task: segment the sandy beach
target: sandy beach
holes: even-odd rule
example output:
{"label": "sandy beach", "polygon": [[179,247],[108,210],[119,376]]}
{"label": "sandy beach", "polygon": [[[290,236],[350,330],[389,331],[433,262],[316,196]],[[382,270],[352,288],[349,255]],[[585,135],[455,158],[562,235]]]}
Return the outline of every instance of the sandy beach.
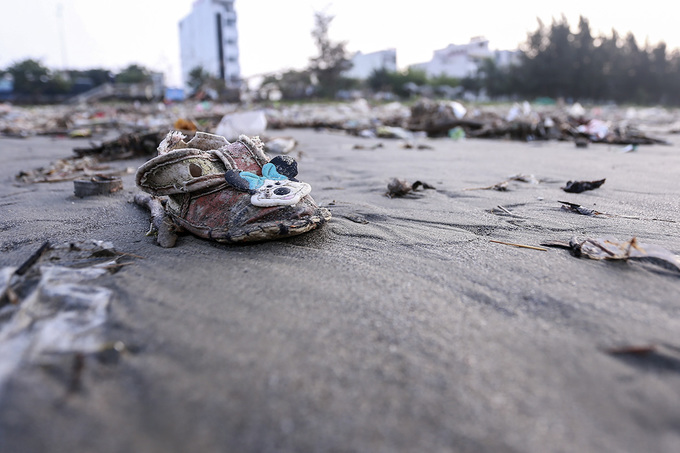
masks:
{"label": "sandy beach", "polygon": [[[299,180],[311,183],[314,200],[332,212],[332,220],[321,228],[294,238],[246,245],[223,245],[185,234],[174,248],[161,248],[146,234],[150,215],[131,201],[136,192],[133,172],[123,176],[124,190],[107,196],[75,198],[72,181],[29,184],[16,182],[15,174],[71,155],[84,141],[43,137],[0,139],[0,267],[19,266],[47,240],[52,244],[93,239],[107,241],[129,256],[118,272],[95,279],[113,295],[99,333],[105,341],[126,345],[112,361],[95,354],[65,353],[46,362],[30,356],[30,346],[11,364],[0,362],[0,452],[636,452],[661,453],[680,451],[680,274],[649,263],[579,259],[563,248],[522,248],[492,241],[539,247],[546,241],[612,236],[624,241],[633,238],[680,254],[678,183],[680,172],[680,140],[674,135],[662,136],[673,144],[641,146],[625,154],[622,146],[595,144],[579,149],[571,142],[515,142],[499,140],[418,139],[428,149],[404,149],[400,140],[368,139],[306,129],[269,131],[298,139]],[[395,177],[436,187],[402,198],[385,197],[388,182]],[[561,190],[568,180],[595,180],[607,178],[601,188],[575,195]],[[507,191],[480,190],[519,174],[533,175],[537,183],[510,180]],[[562,210],[562,200],[610,215],[591,217]],[[139,168],[145,158],[110,162],[114,168]],[[0,356],[12,346],[0,343]]]}

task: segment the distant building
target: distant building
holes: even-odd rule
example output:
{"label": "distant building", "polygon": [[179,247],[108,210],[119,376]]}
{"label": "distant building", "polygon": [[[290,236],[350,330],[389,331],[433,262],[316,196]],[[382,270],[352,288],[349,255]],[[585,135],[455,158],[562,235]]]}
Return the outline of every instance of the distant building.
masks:
{"label": "distant building", "polygon": [[4,76],[0,77],[0,101],[4,101],[11,100],[13,96],[14,83],[12,75],[7,72]]}
{"label": "distant building", "polygon": [[412,65],[411,68],[419,70],[425,71],[429,77],[434,77],[443,75],[449,77],[462,78],[475,75],[482,61],[486,59],[492,59],[500,66],[505,66],[515,61],[516,56],[516,52],[510,51],[493,51],[489,49],[489,41],[482,37],[473,37],[468,44],[458,45],[451,44],[443,49],[434,51],[433,59],[428,62]]}
{"label": "distant building", "polygon": [[375,70],[382,69],[392,72],[397,72],[396,53],[396,49],[389,49],[365,54],[358,52],[351,58],[352,68],[344,73],[343,75],[350,78],[361,79],[367,79]]}
{"label": "distant building", "polygon": [[187,84],[189,80],[189,73],[195,68],[200,66],[206,71],[214,76],[224,80],[228,87],[238,86],[240,82],[240,73],[237,26],[237,17],[234,7],[234,0],[196,0],[193,5],[191,13],[179,22],[180,49],[183,83]]}

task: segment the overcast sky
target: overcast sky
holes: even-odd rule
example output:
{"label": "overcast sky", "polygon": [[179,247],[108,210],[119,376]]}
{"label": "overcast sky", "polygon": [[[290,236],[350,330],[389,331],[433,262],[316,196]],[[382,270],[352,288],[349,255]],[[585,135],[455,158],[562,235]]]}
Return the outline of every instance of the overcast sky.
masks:
{"label": "overcast sky", "polygon": [[[314,11],[322,11],[335,16],[330,31],[331,40],[346,41],[348,51],[369,52],[396,47],[398,67],[429,60],[433,52],[450,44],[465,44],[474,36],[486,36],[492,49],[515,49],[526,40],[527,34],[536,30],[539,18],[547,25],[564,14],[575,32],[580,14],[589,19],[594,34],[610,35],[613,27],[622,35],[632,30],[641,46],[647,40],[654,45],[663,40],[672,49],[680,47],[680,26],[672,2],[652,0],[633,3],[606,0],[596,1],[569,0],[565,2],[531,1],[472,1],[420,0],[413,2],[377,0],[236,0],[242,76],[247,76],[289,68],[302,69],[316,52],[311,36]],[[0,28],[0,69],[26,58],[37,58],[50,68],[86,68],[103,67],[119,70],[131,63],[137,63],[165,73],[168,84],[180,85],[178,22],[191,11],[192,0],[0,0],[3,22]]]}

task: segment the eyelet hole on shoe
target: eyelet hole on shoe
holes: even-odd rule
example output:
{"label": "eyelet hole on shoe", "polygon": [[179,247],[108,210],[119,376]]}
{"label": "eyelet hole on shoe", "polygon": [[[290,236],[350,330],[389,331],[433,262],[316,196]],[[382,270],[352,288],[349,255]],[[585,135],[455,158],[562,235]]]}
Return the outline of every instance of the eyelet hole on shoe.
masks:
{"label": "eyelet hole on shoe", "polygon": [[202,168],[198,165],[194,163],[190,163],[189,168],[189,172],[192,177],[198,177],[202,176],[203,172]]}

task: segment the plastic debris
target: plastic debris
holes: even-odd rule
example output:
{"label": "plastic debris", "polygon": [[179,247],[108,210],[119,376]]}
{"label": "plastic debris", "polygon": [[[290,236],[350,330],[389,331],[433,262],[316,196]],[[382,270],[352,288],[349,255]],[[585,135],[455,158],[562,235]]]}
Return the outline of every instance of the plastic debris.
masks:
{"label": "plastic debris", "polygon": [[396,178],[393,178],[388,184],[387,188],[387,192],[384,194],[389,198],[393,198],[404,197],[411,194],[420,188],[425,189],[436,189],[435,187],[425,182],[420,181],[416,181],[413,183],[408,183],[407,181]]}
{"label": "plastic debris", "polygon": [[581,125],[577,127],[577,131],[589,137],[595,141],[599,140],[603,140],[609,133],[610,128],[609,124],[601,120],[595,119],[591,119],[587,124]]}
{"label": "plastic debris", "polygon": [[358,144],[353,145],[352,149],[355,150],[373,150],[377,149],[382,148],[385,146],[380,142],[379,142],[369,146]]}
{"label": "plastic debris", "polygon": [[74,196],[81,198],[89,196],[110,194],[122,190],[123,186],[122,179],[117,176],[110,176],[98,174],[88,179],[74,181]]}
{"label": "plastic debris", "polygon": [[560,241],[548,241],[541,244],[545,246],[569,248],[575,256],[598,260],[638,261],[648,263],[676,272],[680,272],[680,257],[660,246],[640,242],[634,237],[626,241],[621,241],[614,237],[609,237],[581,239],[574,237],[568,243]]}
{"label": "plastic debris", "polygon": [[173,123],[173,128],[177,130],[194,132],[198,130],[198,128],[192,120],[184,118],[179,118]]}
{"label": "plastic debris", "polygon": [[76,157],[95,156],[100,161],[107,161],[127,159],[138,157],[149,156],[155,154],[158,142],[165,138],[166,132],[160,131],[148,131],[146,132],[138,132],[123,134],[116,138],[88,148],[76,148],[73,150]]}
{"label": "plastic debris", "polygon": [[[589,111],[577,104],[565,107],[560,105],[522,102],[510,106],[485,106],[472,110],[457,102],[422,99],[410,106],[397,102],[373,105],[362,98],[350,103],[284,105],[280,107],[254,111],[235,111],[234,105],[209,102],[187,102],[168,108],[161,104],[78,106],[55,106],[32,108],[8,106],[0,110],[0,136],[23,137],[40,134],[66,137],[70,134],[79,135],[85,131],[95,136],[110,130],[129,132],[166,131],[173,128],[189,132],[197,130],[220,134],[231,134],[261,135],[265,129],[295,128],[299,127],[341,130],[353,135],[375,137],[375,130],[381,126],[400,127],[410,132],[423,132],[430,136],[447,136],[450,130],[461,126],[467,138],[504,138],[527,141],[540,140],[568,140],[586,146],[590,143],[622,144],[663,144],[668,142],[648,136],[637,127],[635,123],[650,124],[650,109],[620,109],[614,107]],[[656,109],[651,119],[656,126],[667,124],[668,132],[674,132],[680,123],[677,112]],[[233,119],[249,116],[250,120],[229,126],[230,130],[224,130]]]}
{"label": "plastic debris", "polygon": [[566,192],[571,193],[582,193],[582,192],[596,189],[602,186],[605,182],[606,178],[601,180],[591,181],[568,181],[565,187],[561,188]]}
{"label": "plastic debris", "polygon": [[129,173],[135,171],[132,169],[126,169],[120,170],[112,169],[109,165],[101,163],[96,157],[87,156],[80,158],[72,157],[58,160],[53,162],[48,166],[39,168],[32,170],[23,170],[14,176],[19,181],[26,183],[37,183],[71,181],[80,178],[89,178],[95,175],[107,177]]}
{"label": "plastic debris", "polygon": [[272,154],[287,154],[294,150],[297,145],[297,141],[292,137],[277,137],[265,141],[265,151]]}
{"label": "plastic debris", "polygon": [[238,112],[225,115],[216,127],[215,134],[225,137],[228,141],[236,141],[241,134],[251,136],[259,136],[263,134],[267,127],[267,118],[263,110]]}
{"label": "plastic debris", "polygon": [[585,137],[577,137],[574,139],[575,145],[578,148],[587,148],[590,142],[590,140]]}
{"label": "plastic debris", "polygon": [[93,284],[94,279],[116,271],[122,265],[119,261],[124,254],[117,252],[110,242],[98,241],[85,241],[55,245],[44,244],[20,267],[7,267],[0,269],[0,346],[4,352],[0,356],[0,390],[15,369],[25,362],[40,362],[55,354],[72,353],[84,354],[100,351],[104,342],[102,329],[113,294],[113,290]]}
{"label": "plastic debris", "polygon": [[572,212],[583,215],[590,216],[608,216],[607,214],[582,206],[578,204],[564,201],[557,201],[562,204],[561,209],[565,211]]}
{"label": "plastic debris", "polygon": [[448,137],[454,140],[460,140],[465,138],[465,132],[463,128],[459,126],[456,126],[448,131]]}
{"label": "plastic debris", "polygon": [[376,137],[383,138],[393,138],[405,140],[411,140],[414,135],[412,132],[400,127],[388,126],[383,126],[376,128]]}

